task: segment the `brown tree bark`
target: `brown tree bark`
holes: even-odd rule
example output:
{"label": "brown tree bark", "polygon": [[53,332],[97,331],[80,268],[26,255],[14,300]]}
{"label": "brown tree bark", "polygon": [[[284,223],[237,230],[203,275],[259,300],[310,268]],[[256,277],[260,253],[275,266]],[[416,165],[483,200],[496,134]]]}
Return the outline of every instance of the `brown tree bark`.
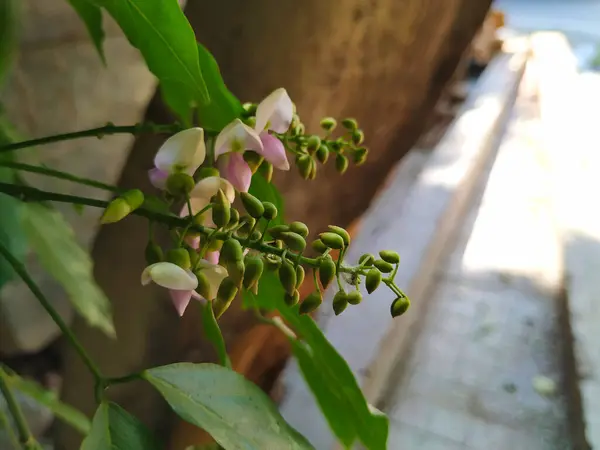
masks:
{"label": "brown tree bark", "polygon": [[[240,99],[257,101],[276,87],[286,86],[309,130],[316,130],[321,116],[356,117],[365,132],[371,152],[367,163],[340,176],[329,166],[319,170],[317,177],[309,186],[294,172],[276,175],[276,182],[286,197],[286,218],[305,221],[313,231],[319,231],[332,223],[346,226],[364,211],[392,167],[414,144],[446,83],[452,76],[463,53],[484,19],[492,0],[342,0],[334,2],[319,0],[222,0],[209,2],[190,1],[186,10],[198,37],[215,55],[228,86]],[[197,311],[192,308],[180,322],[160,291],[139,286],[139,276],[144,266],[143,251],[146,240],[145,224],[134,218],[101,229],[94,248],[97,279],[113,301],[119,342],[111,343],[78,320],[74,328],[104,370],[111,375],[119,375],[154,365],[180,360],[208,360],[213,353],[201,342]],[[141,384],[112,387],[110,396],[157,431],[169,428],[164,415],[165,405],[147,386]],[[145,136],[136,141],[121,177],[120,186],[149,188],[146,172],[151,166],[154,153],[164,138]],[[64,399],[92,415],[94,408],[92,381],[72,351],[67,348]],[[253,324],[238,309],[224,315],[224,331],[230,344]],[[78,437],[58,426],[58,449],[75,449]],[[147,120],[161,122],[168,118],[157,96],[147,110]],[[179,428],[173,450],[198,439],[191,427]],[[261,352],[269,354],[269,345],[276,347],[282,342],[269,339]],[[240,367],[247,363],[234,361]]]}

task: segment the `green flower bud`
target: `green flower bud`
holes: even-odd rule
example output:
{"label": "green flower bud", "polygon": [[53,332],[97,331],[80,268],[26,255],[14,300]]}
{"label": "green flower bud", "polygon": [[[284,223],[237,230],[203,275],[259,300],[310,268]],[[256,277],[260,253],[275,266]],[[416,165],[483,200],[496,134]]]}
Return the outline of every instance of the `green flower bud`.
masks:
{"label": "green flower bud", "polygon": [[280,238],[284,243],[289,248],[294,251],[301,252],[305,249],[306,245],[306,241],[302,236],[297,233],[291,232],[285,232],[280,234]]}
{"label": "green flower bud", "polygon": [[250,236],[250,240],[253,241],[258,241],[262,237],[262,233],[258,230],[254,230],[251,234]]}
{"label": "green flower bud", "polygon": [[315,291],[307,296],[301,304],[299,308],[299,314],[308,314],[312,312],[318,308],[322,303],[322,297],[319,291]]}
{"label": "green flower bud", "polygon": [[247,255],[244,260],[245,266],[245,272],[243,282],[243,286],[248,289],[255,285],[258,281],[262,275],[264,268],[264,264],[262,258],[258,256]]}
{"label": "green flower bud", "polygon": [[334,233],[339,235],[343,239],[345,247],[349,245],[351,241],[351,238],[348,232],[343,228],[338,226],[332,225],[328,225],[329,230]]}
{"label": "green flower bud", "polygon": [[358,305],[362,300],[362,295],[358,290],[354,290],[349,293],[348,293],[346,297],[349,304],[354,305]]}
{"label": "green flower bud", "polygon": [[346,172],[349,163],[347,157],[341,154],[336,154],[335,165],[336,169],[340,174],[344,174]]}
{"label": "green flower bud", "polygon": [[311,157],[310,166],[310,170],[308,178],[309,180],[313,180],[316,178],[317,172],[317,165],[314,159],[312,158]]}
{"label": "green flower bud", "polygon": [[363,147],[360,147],[355,150],[353,155],[353,159],[354,163],[358,166],[363,164],[366,160],[368,155],[368,149]]}
{"label": "green flower bud", "polygon": [[281,234],[282,233],[290,231],[290,227],[287,225],[278,225],[272,227],[268,229],[269,234],[275,238],[278,238]]}
{"label": "green flower bud", "polygon": [[259,282],[258,281],[248,290],[251,292],[255,295],[258,295],[259,286]]}
{"label": "green flower bud", "polygon": [[366,276],[365,284],[367,292],[370,294],[376,290],[382,280],[382,276],[380,270],[373,268],[369,270]]}
{"label": "green flower bud", "polygon": [[284,300],[287,306],[291,307],[295,305],[299,302],[299,294],[298,290],[293,290],[295,291],[291,294],[287,293],[284,294]]}
{"label": "green flower bud", "polygon": [[243,216],[238,223],[243,224],[238,230],[238,233],[240,236],[247,237],[249,236],[251,230],[253,229],[256,222],[256,219],[253,218],[249,216]]}
{"label": "green flower bud", "polygon": [[250,115],[255,115],[257,108],[257,104],[251,102],[247,102],[242,105],[243,109]]}
{"label": "green flower bud", "polygon": [[159,245],[149,240],[145,249],[145,259],[148,264],[152,264],[163,261],[163,251]]}
{"label": "green flower bud", "polygon": [[319,253],[323,253],[328,250],[328,247],[324,244],[322,240],[318,239],[314,241],[313,241],[311,245],[312,248]]}
{"label": "green flower bud", "polygon": [[388,273],[392,272],[393,268],[392,264],[389,263],[385,261],[379,259],[374,261],[373,265],[382,272],[384,273]]}
{"label": "green flower bud", "polygon": [[191,248],[187,248],[186,250],[187,250],[190,260],[191,267],[194,267],[198,261],[200,259],[199,254],[196,250]]}
{"label": "green flower bud", "polygon": [[320,146],[321,144],[321,140],[319,136],[313,135],[308,138],[307,143],[307,150],[311,153],[315,152]]}
{"label": "green flower bud", "polygon": [[331,232],[325,232],[320,234],[320,238],[323,243],[329,248],[336,249],[340,249],[344,248],[344,240],[339,234]]}
{"label": "green flower bud", "polygon": [[217,240],[213,240],[211,241],[210,241],[207,247],[207,251],[220,251],[222,247],[223,243],[223,241]]}
{"label": "green flower bud", "polygon": [[220,254],[219,259],[219,263],[224,266],[230,262],[243,261],[243,250],[241,245],[238,240],[233,238],[229,238],[223,243]]}
{"label": "green flower bud", "polygon": [[102,216],[100,220],[101,224],[105,224],[114,223],[119,221],[126,217],[131,211],[131,207],[124,199],[119,197],[113,200],[109,203]]}
{"label": "green flower bud", "polygon": [[256,118],[254,117],[248,117],[244,119],[243,118],[243,122],[251,128],[254,128],[256,124]]}
{"label": "green flower bud", "polygon": [[400,316],[406,312],[410,306],[410,300],[406,297],[397,297],[392,303],[390,309],[391,316],[394,318]]}
{"label": "green flower bud", "polygon": [[359,145],[363,143],[364,139],[364,134],[362,130],[358,129],[357,129],[352,132],[352,141],[355,145]]}
{"label": "green flower bud", "polygon": [[167,179],[166,184],[166,188],[169,193],[174,196],[183,196],[188,194],[191,192],[195,185],[194,179],[189,175],[185,173],[181,172],[177,172],[170,175]]}
{"label": "green flower bud", "polygon": [[329,151],[328,147],[324,144],[321,144],[316,153],[316,157],[319,162],[325,165],[328,160],[329,156]]}
{"label": "green flower bud", "polygon": [[228,223],[228,227],[233,227],[237,225],[239,221],[240,217],[238,210],[232,207],[231,209],[230,207],[230,219]]}
{"label": "green flower bud", "polygon": [[210,283],[206,275],[202,270],[197,270],[195,274],[198,280],[198,285],[196,289],[196,292],[206,299],[211,301],[215,299],[210,298],[210,294],[211,290]]}
{"label": "green flower bud", "polygon": [[331,131],[335,129],[337,123],[335,119],[331,117],[324,117],[320,122],[320,124],[321,128],[327,131]]}
{"label": "green flower bud", "polygon": [[333,310],[336,316],[341,314],[347,307],[348,306],[348,302],[346,293],[343,290],[339,290],[335,295],[332,302]]}
{"label": "green flower bud", "polygon": [[269,202],[263,202],[264,212],[263,217],[267,220],[272,220],[276,218],[278,214],[278,211],[276,207],[273,203]]}
{"label": "green flower bud", "polygon": [[334,278],[336,274],[336,266],[334,261],[328,256],[322,259],[319,264],[319,278],[323,287],[324,288],[328,288],[327,287],[331,282]]}
{"label": "green flower bud", "polygon": [[274,171],[273,165],[269,162],[265,160],[259,167],[259,172],[262,174],[266,181],[270,183],[272,180],[273,175]]}
{"label": "green flower bud", "polygon": [[382,260],[391,264],[398,264],[400,261],[400,257],[398,253],[394,251],[388,250],[383,250],[379,252],[379,254]]}
{"label": "green flower bud", "polygon": [[217,319],[226,311],[237,294],[238,288],[235,281],[228,277],[222,281],[222,282],[218,290],[216,299],[212,303],[214,314]]}
{"label": "green flower bud", "polygon": [[351,118],[346,118],[341,121],[343,127],[350,131],[356,130],[358,127],[357,121],[355,119]]}
{"label": "green flower bud", "polygon": [[170,262],[186,270],[190,269],[191,263],[189,254],[186,249],[180,248],[176,248],[169,250],[166,254],[166,261]]}
{"label": "green flower bud", "polygon": [[305,238],[308,236],[309,232],[307,225],[302,222],[296,221],[295,221],[289,224],[289,230],[296,233]]}
{"label": "green flower bud", "polygon": [[359,264],[363,265],[365,267],[370,267],[372,266],[374,261],[375,261],[375,257],[373,255],[369,253],[364,253],[359,259]]}
{"label": "green flower bud", "polygon": [[299,136],[304,135],[305,131],[305,127],[303,123],[299,122],[298,123],[294,129],[293,131],[294,135]]}
{"label": "green flower bud", "polygon": [[211,167],[204,167],[200,168],[197,175],[199,180],[210,177],[219,177],[220,175],[219,170],[215,168]]}
{"label": "green flower bud", "polygon": [[236,286],[241,287],[245,272],[245,266],[244,262],[240,260],[241,261],[229,262],[227,263],[226,268],[228,272],[229,277],[236,283]]}
{"label": "green flower bud", "polygon": [[302,284],[305,278],[305,270],[302,265],[297,265],[296,268],[296,280],[297,278],[296,284],[296,288],[299,288]]}
{"label": "green flower bud", "polygon": [[271,271],[275,271],[278,270],[282,263],[281,258],[277,257],[278,256],[267,255],[264,259],[267,269]]}
{"label": "green flower bud", "polygon": [[142,191],[138,189],[131,189],[121,195],[121,196],[127,203],[130,207],[132,211],[138,208],[143,204],[144,200],[144,195]]}
{"label": "green flower bud", "polygon": [[312,157],[309,155],[299,155],[296,159],[296,164],[298,168],[299,172],[303,179],[308,180],[310,175],[311,169],[311,165]]}
{"label": "green flower bud", "polygon": [[278,271],[278,275],[283,287],[289,294],[293,293],[296,288],[297,277],[296,276],[296,271],[292,264],[284,260],[281,265]]}
{"label": "green flower bud", "polygon": [[259,167],[262,163],[264,159],[264,157],[255,152],[251,151],[246,151],[243,153],[243,157],[246,162],[250,168],[253,175],[257,171]]}
{"label": "green flower bud", "polygon": [[250,216],[257,219],[263,216],[265,210],[263,204],[259,199],[252,195],[243,191],[240,195],[241,200],[244,207]]}
{"label": "green flower bud", "polygon": [[230,208],[230,204],[227,199],[223,191],[220,188],[217,194],[214,199],[214,203],[212,207],[212,217],[213,221],[218,228],[225,227],[229,223],[231,216]]}

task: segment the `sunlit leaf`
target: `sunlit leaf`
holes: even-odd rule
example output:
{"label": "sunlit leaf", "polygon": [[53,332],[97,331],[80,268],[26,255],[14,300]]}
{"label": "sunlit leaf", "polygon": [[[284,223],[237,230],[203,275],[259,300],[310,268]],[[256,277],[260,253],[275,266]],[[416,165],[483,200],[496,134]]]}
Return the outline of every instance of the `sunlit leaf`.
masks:
{"label": "sunlit leaf", "polygon": [[115,332],[112,320],[110,302],[94,280],[92,262],[88,253],[82,249],[76,240],[72,229],[59,212],[40,203],[26,203],[23,208],[22,226],[34,251],[43,267],[65,288],[74,307],[87,321],[92,326],[98,327],[108,335],[114,337]]}
{"label": "sunlit leaf", "polygon": [[95,5],[89,0],[67,0],[71,5],[85,24],[89,35],[100,57],[104,63],[106,62],[103,47],[103,43],[105,36],[102,20],[102,12],[99,6]]}
{"label": "sunlit leaf", "polygon": [[229,369],[213,364],[201,364],[181,363],[149,369],[143,375],[162,395],[177,414],[185,420],[207,431],[225,450],[250,450],[283,449],[290,450],[313,449],[306,439],[284,421],[274,404],[262,390],[239,374]]}
{"label": "sunlit leaf", "polygon": [[141,422],[118,405],[111,402],[103,402],[98,408],[93,419],[90,433],[84,440],[80,450],[158,450],[162,447],[145,426]]}

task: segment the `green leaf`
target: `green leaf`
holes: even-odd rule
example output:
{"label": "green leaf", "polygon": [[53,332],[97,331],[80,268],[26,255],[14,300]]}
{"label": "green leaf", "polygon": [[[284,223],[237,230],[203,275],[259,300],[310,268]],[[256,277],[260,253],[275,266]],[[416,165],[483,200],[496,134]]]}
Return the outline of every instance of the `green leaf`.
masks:
{"label": "green leaf", "polygon": [[102,21],[102,12],[100,7],[87,0],[68,0],[68,1],[86,25],[87,30],[94,45],[103,63],[106,64],[105,54],[103,48],[103,43],[105,36]]}
{"label": "green leaf", "polygon": [[211,302],[205,302],[202,306],[202,319],[203,329],[206,337],[214,346],[221,364],[227,368],[231,368],[231,363],[226,348],[225,342],[219,326],[215,317]]}
{"label": "green leaf", "polygon": [[157,450],[162,448],[146,427],[136,418],[116,404],[111,402],[103,402],[98,408],[93,418],[91,432],[84,440],[80,450]]}
{"label": "green leaf", "polygon": [[13,373],[8,373],[0,367],[0,370],[6,374],[6,379],[11,387],[44,406],[54,413],[54,415],[85,435],[89,433],[91,426],[89,419],[80,411],[60,401],[56,393],[47,390],[38,384],[32,381],[24,379]]}
{"label": "green leaf", "polygon": [[18,26],[20,18],[20,0],[0,0],[0,85],[2,84],[5,75],[12,61],[18,41]]}
{"label": "green leaf", "polygon": [[32,248],[36,253],[42,265],[66,290],[74,307],[87,321],[91,325],[99,328],[111,337],[116,336],[112,320],[110,302],[94,280],[92,262],[88,253],[81,248],[77,242],[70,226],[58,211],[39,203],[26,203],[24,207],[22,222],[23,229],[28,237]]}
{"label": "green leaf", "polygon": [[265,393],[238,373],[214,364],[201,364],[181,363],[146,370],[143,375],[162,395],[177,414],[185,420],[204,429],[222,446],[227,450],[302,449],[313,449],[309,442],[288,424],[282,418],[276,407]]}
{"label": "green leaf", "polygon": [[149,69],[158,79],[165,99],[170,107],[185,120],[189,120],[192,108],[209,101],[208,91],[201,71],[195,35],[192,28],[176,0],[90,0],[95,4],[105,8],[119,25],[132,45],[139,49]]}
{"label": "green leaf", "polygon": [[272,202],[276,207],[278,211],[277,217],[271,221],[271,226],[276,225],[283,224],[285,212],[284,207],[284,202],[283,198],[274,184],[268,182],[262,175],[257,172],[252,177],[251,184],[248,192],[262,201]]}
{"label": "green leaf", "polygon": [[198,114],[199,124],[205,128],[219,131],[236,118],[240,117],[243,111],[242,105],[238,99],[232,94],[226,86],[222,78],[217,62],[211,53],[202,44],[198,43],[198,49],[200,65],[206,84],[210,100],[207,104],[198,106]]}

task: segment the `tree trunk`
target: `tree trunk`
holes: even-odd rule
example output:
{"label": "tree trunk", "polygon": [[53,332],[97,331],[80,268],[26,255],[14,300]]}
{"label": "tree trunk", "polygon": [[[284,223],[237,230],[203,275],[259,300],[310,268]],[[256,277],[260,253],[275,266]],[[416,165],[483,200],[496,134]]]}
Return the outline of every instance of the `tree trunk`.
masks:
{"label": "tree trunk", "polygon": [[[275,181],[286,197],[286,219],[303,220],[314,233],[333,223],[345,226],[365,210],[388,172],[414,144],[446,83],[452,76],[463,53],[484,19],[492,0],[346,0],[335,2],[319,0],[222,0],[210,2],[190,2],[186,10],[198,37],[216,57],[228,87],[243,101],[258,101],[276,87],[287,87],[308,130],[318,131],[318,121],[322,116],[355,117],[365,132],[370,153],[367,163],[340,176],[333,169],[333,164],[320,168],[316,181],[302,181],[294,169],[289,173],[277,173]],[[106,372],[113,376],[177,360],[208,360],[213,354],[201,341],[197,310],[192,307],[180,322],[160,291],[139,286],[139,277],[144,265],[143,251],[146,241],[146,226],[141,220],[129,219],[118,224],[103,227],[97,238],[93,253],[98,281],[113,301],[119,342],[111,343],[78,320],[74,329]],[[111,387],[111,397],[156,430],[165,429],[164,403],[142,384]],[[120,186],[150,188],[146,175],[156,150],[164,138],[146,136],[137,138],[121,177]],[[67,348],[64,398],[91,415],[95,407],[92,381],[72,351]],[[228,342],[232,342],[253,323],[239,311],[229,311],[224,317],[224,329]],[[164,108],[156,96],[146,113],[147,120],[159,122],[166,120]],[[77,437],[58,426],[59,449],[76,448]],[[198,438],[189,435],[190,428],[180,428],[176,442],[192,442]],[[281,344],[270,339],[266,345]],[[261,351],[268,354],[269,346]]]}

